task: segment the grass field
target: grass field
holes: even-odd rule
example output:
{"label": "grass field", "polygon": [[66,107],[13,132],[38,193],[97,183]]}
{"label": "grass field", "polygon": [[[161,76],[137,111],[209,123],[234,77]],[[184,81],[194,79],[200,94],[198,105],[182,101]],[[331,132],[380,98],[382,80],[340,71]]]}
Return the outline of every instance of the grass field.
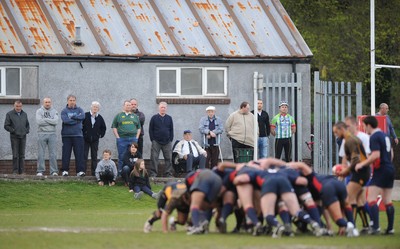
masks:
{"label": "grass field", "polygon": [[[212,225],[210,234],[205,235],[187,236],[182,226],[178,228],[178,232],[162,234],[159,221],[154,225],[153,232],[145,235],[142,230],[145,221],[155,208],[155,201],[148,196],[138,200],[134,200],[126,187],[121,186],[107,187],[100,187],[93,183],[79,182],[32,182],[26,181],[18,182],[1,180],[0,185],[0,248],[54,248],[58,249],[69,248],[138,248],[142,249],[155,248],[163,249],[176,248],[321,248],[400,248],[400,202],[395,203],[396,210],[395,229],[397,233],[393,236],[366,236],[355,238],[334,237],[330,238],[316,238],[309,236],[298,236],[290,238],[273,239],[265,236],[253,237],[247,234],[218,234]],[[382,229],[386,226],[386,213],[381,213]],[[162,187],[156,185],[152,188],[158,191]],[[230,226],[234,220],[230,220]]]}

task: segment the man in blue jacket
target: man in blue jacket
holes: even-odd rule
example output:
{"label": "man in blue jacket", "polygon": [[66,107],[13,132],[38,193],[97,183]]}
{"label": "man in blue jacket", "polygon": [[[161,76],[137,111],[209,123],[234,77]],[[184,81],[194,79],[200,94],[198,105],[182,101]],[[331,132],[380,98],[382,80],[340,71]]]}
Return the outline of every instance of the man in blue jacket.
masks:
{"label": "man in blue jacket", "polygon": [[62,125],[62,129],[61,133],[63,146],[62,147],[62,166],[61,170],[63,176],[69,176],[69,167],[72,149],[74,153],[76,169],[77,176],[85,176],[84,167],[84,144],[82,128],[82,122],[85,117],[85,113],[81,108],[76,106],[76,97],[73,95],[68,95],[67,100],[67,106],[63,109],[61,113]]}

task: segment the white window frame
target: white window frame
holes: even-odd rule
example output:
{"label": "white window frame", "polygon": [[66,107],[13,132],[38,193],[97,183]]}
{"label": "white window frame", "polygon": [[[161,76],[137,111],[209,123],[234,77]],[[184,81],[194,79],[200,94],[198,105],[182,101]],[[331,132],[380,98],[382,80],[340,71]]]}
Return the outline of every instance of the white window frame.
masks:
{"label": "white window frame", "polygon": [[[5,66],[1,67],[0,68],[1,85],[0,96],[3,97],[21,97],[22,87],[22,68],[20,67],[3,67]],[[19,95],[6,95],[6,71],[8,68],[13,69],[19,69]]]}
{"label": "white window frame", "polygon": [[[222,97],[227,96],[227,67],[157,67],[157,96],[170,97]],[[181,95],[181,69],[191,69],[189,68],[196,69],[202,69],[202,95]],[[224,92],[216,94],[207,94],[207,75],[208,71],[224,71]],[[165,70],[174,70],[176,74],[176,78],[177,82],[176,87],[176,93],[160,93],[160,72]]]}

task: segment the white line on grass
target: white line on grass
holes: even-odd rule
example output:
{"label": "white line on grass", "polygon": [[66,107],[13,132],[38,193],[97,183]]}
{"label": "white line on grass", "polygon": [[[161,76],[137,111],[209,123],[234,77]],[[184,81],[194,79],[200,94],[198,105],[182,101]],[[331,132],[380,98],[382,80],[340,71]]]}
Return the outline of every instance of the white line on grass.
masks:
{"label": "white line on grass", "polygon": [[134,229],[130,229],[110,228],[82,228],[60,227],[27,227],[25,228],[18,228],[0,229],[0,232],[38,232],[59,233],[105,233],[124,232],[130,232],[135,231]]}

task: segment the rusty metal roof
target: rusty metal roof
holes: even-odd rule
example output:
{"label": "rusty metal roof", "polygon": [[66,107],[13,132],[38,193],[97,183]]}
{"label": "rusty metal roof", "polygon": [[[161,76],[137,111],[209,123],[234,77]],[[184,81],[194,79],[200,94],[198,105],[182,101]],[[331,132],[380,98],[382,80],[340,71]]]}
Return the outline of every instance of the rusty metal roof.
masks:
{"label": "rusty metal roof", "polygon": [[[195,57],[282,58],[304,58],[311,57],[312,53],[284,9],[279,0],[119,0],[1,0],[0,5],[0,55],[87,56],[175,56]],[[80,26],[81,43],[77,43],[76,30]]]}

